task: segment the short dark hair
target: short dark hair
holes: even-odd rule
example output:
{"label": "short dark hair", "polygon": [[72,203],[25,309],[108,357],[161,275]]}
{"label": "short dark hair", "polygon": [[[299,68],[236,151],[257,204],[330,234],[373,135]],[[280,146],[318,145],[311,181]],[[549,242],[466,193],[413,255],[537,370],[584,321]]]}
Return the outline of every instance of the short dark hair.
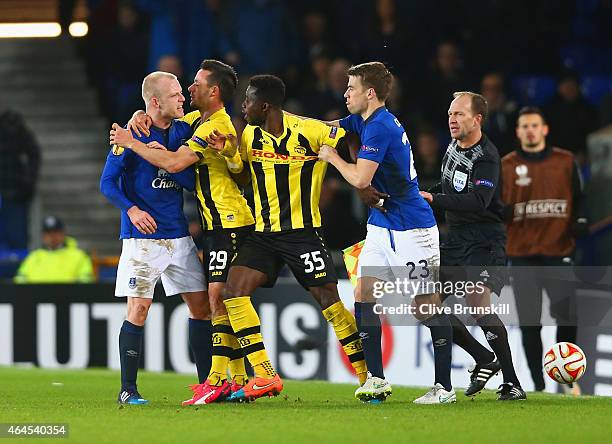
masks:
{"label": "short dark hair", "polygon": [[266,74],[262,75],[257,75],[250,78],[249,85],[256,91],[254,93],[258,100],[269,104],[275,107],[282,107],[285,99],[285,90],[286,90],[284,82],[278,77],[273,75]]}
{"label": "short dark hair", "polygon": [[546,119],[543,112],[539,107],[533,106],[526,106],[522,108],[521,108],[518,114],[517,119],[517,124],[518,122],[518,118],[519,118],[524,115],[526,115],[535,114],[540,116],[544,124],[547,124]]}
{"label": "short dark hair", "polygon": [[350,67],[347,72],[348,76],[353,76],[360,77],[363,84],[368,88],[373,88],[378,98],[382,101],[386,101],[391,91],[393,80],[393,75],[382,62],[368,62]]}
{"label": "short dark hair", "polygon": [[480,94],[469,91],[459,91],[453,93],[453,98],[457,98],[466,95],[471,98],[471,110],[474,115],[479,114],[482,116],[482,123],[487,120],[488,114],[488,103],[485,97]]}
{"label": "short dark hair", "polygon": [[217,60],[209,59],[205,59],[201,64],[200,69],[211,72],[207,79],[209,85],[219,87],[221,99],[224,103],[228,103],[232,100],[238,81],[237,75],[233,67]]}

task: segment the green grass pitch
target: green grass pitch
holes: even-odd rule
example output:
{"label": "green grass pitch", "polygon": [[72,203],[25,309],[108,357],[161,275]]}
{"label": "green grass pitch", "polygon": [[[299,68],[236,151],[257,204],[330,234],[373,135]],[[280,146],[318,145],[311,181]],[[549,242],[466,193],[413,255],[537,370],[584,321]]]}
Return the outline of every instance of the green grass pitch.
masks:
{"label": "green grass pitch", "polygon": [[[395,387],[393,396],[382,405],[362,404],[353,398],[354,385],[319,382],[286,381],[283,393],[278,398],[258,400],[250,404],[217,404],[195,407],[180,407],[180,401],[189,398],[188,384],[193,383],[193,377],[168,373],[163,374],[142,372],[139,376],[140,393],[152,402],[146,406],[117,406],[116,401],[119,385],[119,373],[105,370],[64,371],[12,368],[0,368],[0,423],[59,422],[69,424],[69,442],[100,443],[134,442],[153,443],[259,443],[284,442],[292,444],[303,443],[359,443],[363,442],[456,443],[492,442],[496,443],[611,442],[612,398],[594,397],[574,398],[558,395],[528,393],[528,401],[508,403],[496,402],[494,391],[486,392],[471,400],[458,391],[458,402],[453,405],[418,406],[410,402],[425,391],[421,388]],[[14,440],[0,439],[0,443]]]}

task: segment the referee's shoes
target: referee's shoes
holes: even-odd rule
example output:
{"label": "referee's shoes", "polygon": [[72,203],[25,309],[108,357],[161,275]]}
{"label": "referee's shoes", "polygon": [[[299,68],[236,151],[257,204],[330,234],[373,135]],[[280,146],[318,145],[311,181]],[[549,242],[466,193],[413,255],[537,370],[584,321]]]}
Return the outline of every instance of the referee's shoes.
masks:
{"label": "referee's shoes", "polygon": [[499,386],[499,390],[497,392],[499,395],[497,400],[502,401],[525,400],[527,399],[526,394],[521,387],[508,382],[509,383],[504,383]]}
{"label": "referee's shoes", "polygon": [[470,379],[470,383],[465,392],[465,396],[474,396],[485,388],[486,383],[501,370],[501,365],[496,359],[490,363],[486,364],[475,364],[467,371],[471,373]]}

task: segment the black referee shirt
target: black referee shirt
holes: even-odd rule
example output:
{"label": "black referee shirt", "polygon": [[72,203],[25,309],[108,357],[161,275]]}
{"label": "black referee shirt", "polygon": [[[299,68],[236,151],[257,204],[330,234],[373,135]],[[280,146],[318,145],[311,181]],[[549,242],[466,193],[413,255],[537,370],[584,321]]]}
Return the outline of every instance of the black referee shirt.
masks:
{"label": "black referee shirt", "polygon": [[455,139],[450,143],[444,157],[441,170],[442,180],[434,189],[432,208],[446,210],[446,219],[450,226],[479,223],[502,223],[504,207],[501,197],[501,164],[498,151],[494,144],[483,134],[482,138],[474,145],[465,149],[460,147]]}

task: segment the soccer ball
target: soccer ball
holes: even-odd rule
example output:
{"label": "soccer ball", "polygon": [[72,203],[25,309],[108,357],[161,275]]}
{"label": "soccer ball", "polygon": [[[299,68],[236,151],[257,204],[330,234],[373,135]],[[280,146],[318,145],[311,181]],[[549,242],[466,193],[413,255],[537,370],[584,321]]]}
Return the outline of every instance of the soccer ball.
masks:
{"label": "soccer ball", "polygon": [[546,372],[552,379],[561,384],[569,384],[576,381],[582,377],[586,370],[586,358],[584,353],[581,348],[574,344],[569,342],[560,342],[555,344],[545,353],[544,360],[544,368]]}

